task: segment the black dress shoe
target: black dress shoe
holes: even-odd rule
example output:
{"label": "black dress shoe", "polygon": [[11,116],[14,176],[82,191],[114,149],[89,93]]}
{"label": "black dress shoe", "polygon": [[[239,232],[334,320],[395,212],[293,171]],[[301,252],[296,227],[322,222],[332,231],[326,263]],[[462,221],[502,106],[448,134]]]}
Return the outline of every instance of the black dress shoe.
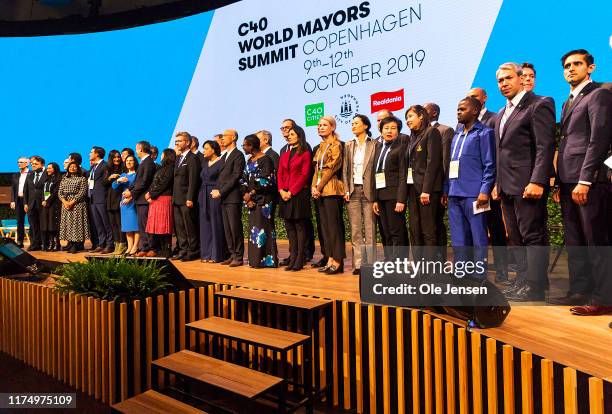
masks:
{"label": "black dress shoe", "polygon": [[514,281],[509,279],[501,280],[498,281],[496,277],[495,283],[501,286],[505,287],[509,287],[514,285]]}
{"label": "black dress shoe", "polygon": [[327,265],[328,259],[327,257],[323,257],[323,258],[316,262],[311,264],[311,266],[315,268],[326,267]]}
{"label": "black dress shoe", "polygon": [[27,248],[27,251],[40,251],[41,249],[41,247],[39,246],[32,245]]}
{"label": "black dress shoe", "polygon": [[343,273],[343,263],[341,263],[341,264],[337,266],[335,265],[331,265],[324,273],[328,275],[331,275]]}
{"label": "black dress shoe", "polygon": [[199,254],[197,253],[193,253],[191,254],[187,254],[183,256],[183,258],[179,259],[183,262],[193,261],[198,259],[199,258]]}
{"label": "black dress shoe", "polygon": [[512,293],[517,291],[526,285],[526,280],[522,279],[515,278],[507,288],[500,291],[504,294],[504,295]]}
{"label": "black dress shoe", "polygon": [[565,297],[551,298],[546,302],[551,305],[570,306],[581,306],[589,304],[589,296],[579,293],[569,293]]}
{"label": "black dress shoe", "polygon": [[505,272],[496,272],[495,281],[495,283],[505,286],[508,286],[510,282],[509,283],[508,274]]}
{"label": "black dress shoe", "polygon": [[354,270],[353,268],[352,274],[355,275],[359,275],[360,273],[360,268],[355,268]]}
{"label": "black dress shoe", "polygon": [[281,260],[280,259],[279,266],[288,266],[290,262],[290,259],[289,258],[285,258]]}
{"label": "black dress shoe", "polygon": [[320,267],[316,270],[320,273],[326,273],[327,271],[331,266],[332,265],[328,266],[326,265],[322,267]]}
{"label": "black dress shoe", "polygon": [[509,301],[520,302],[543,301],[545,296],[543,289],[537,289],[527,284],[515,292],[507,294],[506,297]]}
{"label": "black dress shoe", "polygon": [[185,256],[184,254],[179,252],[179,253],[176,254],[171,257],[172,260],[182,260]]}

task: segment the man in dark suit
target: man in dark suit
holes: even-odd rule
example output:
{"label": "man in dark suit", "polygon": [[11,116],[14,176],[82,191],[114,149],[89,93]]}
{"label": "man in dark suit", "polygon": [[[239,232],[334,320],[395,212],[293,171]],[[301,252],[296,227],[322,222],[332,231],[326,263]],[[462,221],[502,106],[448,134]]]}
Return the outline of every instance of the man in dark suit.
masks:
{"label": "man in dark suit", "polygon": [[140,243],[138,257],[153,256],[156,247],[152,246],[153,238],[149,238],[146,232],[146,225],[147,221],[149,204],[145,198],[145,195],[148,191],[156,171],[156,164],[150,156],[151,146],[148,141],[141,141],[136,144],[136,154],[140,160],[135,179],[128,189],[122,194],[126,197],[130,197],[134,200],[137,211],[138,225],[140,237]]}
{"label": "man in dark suit", "polygon": [[191,136],[192,140],[191,147],[190,149],[192,153],[194,153],[200,164],[200,168],[202,168],[203,162],[207,162],[203,154],[199,149],[199,140],[196,136]]}
{"label": "man in dark suit", "polygon": [[272,145],[272,135],[269,131],[265,130],[259,130],[256,134],[260,141],[260,148],[263,153],[273,160],[274,167],[274,171],[276,175],[278,168],[280,156],[277,152],[273,150]]}
{"label": "man in dark suit", "polygon": [[[508,286],[512,283],[508,281],[508,257],[506,233],[501,206],[501,200],[490,199],[490,210],[486,212],[487,231],[490,235],[493,252],[495,269],[496,271],[495,282]],[[485,105],[488,97],[486,92],[483,88],[477,87],[471,89],[466,96],[477,99],[481,103],[482,107],[478,119],[481,123],[494,130],[497,114],[487,109]]]}
{"label": "man in dark suit", "polygon": [[610,184],[607,174],[609,169],[603,162],[610,156],[612,137],[612,94],[608,90],[596,87],[591,80],[591,73],[595,70],[594,57],[583,49],[569,51],[561,58],[565,78],[570,86],[570,95],[564,104],[561,119],[561,137],[557,162],[557,183],[553,198],[561,204],[563,218],[565,243],[568,249],[569,291],[565,297],[550,300],[553,304],[578,307],[571,309],[573,313],[583,315],[598,315],[612,312],[612,278],[610,274],[610,260],[602,246],[609,246],[607,223],[610,219],[607,206]]}
{"label": "man in dark suit", "polygon": [[492,198],[501,198],[509,238],[517,262],[518,280],[514,288],[506,292],[508,299],[516,301],[535,301],[544,299],[544,292],[548,285],[547,271],[549,250],[546,225],[547,217],[547,196],[553,169],[555,113],[554,101],[548,97],[541,97],[522,89],[521,78],[521,67],[514,63],[507,63],[500,66],[496,73],[499,89],[507,101],[505,108],[501,110],[496,121],[495,131],[497,147],[497,177]]}
{"label": "man in dark suit", "polygon": [[43,158],[39,156],[33,156],[30,160],[32,168],[26,179],[24,189],[24,210],[28,215],[30,230],[30,245],[27,251],[34,251],[41,250],[44,242],[42,238],[40,222],[44,188],[44,183],[46,179],[45,162]]}
{"label": "man in dark suit", "polygon": [[197,217],[197,201],[199,186],[200,163],[191,150],[191,135],[186,132],[180,132],[176,134],[175,147],[178,152],[174,173],[173,199],[175,231],[177,239],[178,253],[172,258],[183,261],[191,261],[199,258],[199,231]]}
{"label": "man in dark suit", "polygon": [[10,208],[16,211],[17,225],[17,243],[19,247],[23,247],[23,245],[25,234],[25,224],[24,195],[25,185],[29,171],[28,167],[30,162],[27,158],[21,156],[18,160],[18,165],[19,171],[13,175],[11,180],[12,200],[10,204]]}
{"label": "man in dark suit", "polygon": [[[440,113],[440,106],[434,103],[426,103],[424,106],[429,115],[431,125],[439,131],[442,138],[442,146],[443,156],[442,161],[443,165],[444,177],[448,176],[448,172],[450,161],[450,151],[451,144],[454,134],[454,130],[452,127],[441,124],[438,121]],[[441,253],[445,261],[446,259],[447,233],[447,229],[444,222],[444,217],[446,213],[446,203],[444,202],[437,208],[436,221],[437,235],[438,245],[442,248]]]}
{"label": "man in dark suit", "polygon": [[243,265],[244,247],[244,235],[242,223],[242,199],[239,182],[245,167],[245,159],[243,153],[235,147],[238,137],[237,131],[229,129],[223,132],[223,141],[226,148],[226,152],[221,159],[222,164],[217,181],[219,188],[212,190],[211,194],[212,198],[220,198],[222,205],[222,214],[226,241],[230,255],[230,258],[221,263],[233,267]]}
{"label": "man in dark suit", "polygon": [[90,201],[90,209],[92,218],[95,223],[95,228],[98,234],[98,246],[92,251],[93,253],[108,254],[113,252],[113,238],[107,210],[107,195],[108,187],[103,184],[108,174],[108,167],[103,159],[105,155],[105,150],[95,145],[91,150],[89,155],[91,164],[92,165],[88,175],[88,193]]}

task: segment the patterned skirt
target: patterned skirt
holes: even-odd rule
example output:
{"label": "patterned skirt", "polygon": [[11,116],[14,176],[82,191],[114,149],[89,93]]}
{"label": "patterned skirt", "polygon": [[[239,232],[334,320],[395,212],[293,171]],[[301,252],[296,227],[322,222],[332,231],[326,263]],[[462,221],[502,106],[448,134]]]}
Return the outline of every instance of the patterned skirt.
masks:
{"label": "patterned skirt", "polygon": [[146,232],[150,234],[160,234],[164,235],[173,233],[173,217],[172,196],[167,195],[165,196],[160,196],[150,203],[148,213],[147,219]]}

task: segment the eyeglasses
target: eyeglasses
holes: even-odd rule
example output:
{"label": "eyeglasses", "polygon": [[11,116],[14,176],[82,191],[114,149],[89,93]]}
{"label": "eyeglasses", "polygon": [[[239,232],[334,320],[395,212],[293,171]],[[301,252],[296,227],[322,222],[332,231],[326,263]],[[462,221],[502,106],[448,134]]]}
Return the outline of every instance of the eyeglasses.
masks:
{"label": "eyeglasses", "polygon": [[280,127],[281,132],[282,131],[289,130],[292,128],[288,126],[284,126]]}

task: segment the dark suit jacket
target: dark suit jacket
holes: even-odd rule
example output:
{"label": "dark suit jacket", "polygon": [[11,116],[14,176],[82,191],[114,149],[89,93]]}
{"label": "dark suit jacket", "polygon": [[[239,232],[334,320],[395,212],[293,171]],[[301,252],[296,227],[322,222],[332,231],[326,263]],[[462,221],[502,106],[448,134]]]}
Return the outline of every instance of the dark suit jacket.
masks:
{"label": "dark suit jacket", "polygon": [[[17,173],[13,174],[11,178],[11,186],[12,202],[17,202],[19,190],[19,181],[21,173],[17,172]],[[24,192],[25,190],[25,184],[24,186]]]}
{"label": "dark suit jacket", "polygon": [[24,189],[24,204],[28,205],[29,210],[36,208],[40,208],[43,200],[44,187],[44,183],[47,178],[46,170],[42,169],[40,177],[36,185],[34,182],[35,172],[31,171],[29,172],[25,182]]}
{"label": "dark suit jacket", "polygon": [[174,170],[173,194],[173,203],[177,205],[185,205],[187,201],[197,202],[199,184],[200,165],[196,155],[189,151],[180,164],[181,156],[177,156],[177,158]]}
{"label": "dark suit jacket", "polygon": [[225,158],[221,167],[217,181],[221,195],[222,204],[237,204],[242,203],[242,196],[240,190],[240,180],[244,171],[246,162],[243,154],[238,148],[234,148],[229,155],[225,154]]}
{"label": "dark suit jacket", "polygon": [[612,141],[612,94],[609,90],[598,88],[591,82],[583,88],[579,95],[575,98],[571,107],[567,109],[567,101],[564,105],[561,120],[561,137],[557,162],[558,170],[558,176],[562,183],[575,184],[581,181],[592,182],[607,182],[607,175],[608,167],[603,163],[609,155]]}
{"label": "dark suit jacket", "polygon": [[494,112],[487,110],[486,110],[480,122],[492,129],[496,128],[495,127],[496,119],[497,114]]}
{"label": "dark suit jacket", "polygon": [[440,124],[437,122],[432,126],[437,129],[440,133],[442,141],[442,158],[444,174],[443,175],[443,179],[448,176],[449,167],[450,163],[451,149],[451,145],[453,138],[455,132],[452,127]]}
{"label": "dark suit jacket", "polygon": [[511,195],[521,195],[528,183],[536,183],[548,187],[553,171],[555,112],[554,102],[552,98],[538,96],[528,91],[523,97],[506,122],[503,133],[500,137],[500,125],[505,108],[500,111],[496,120],[495,133],[497,150],[496,163],[497,178],[496,183],[498,191]]}
{"label": "dark suit jacket", "polygon": [[429,193],[441,191],[444,177],[443,161],[442,138],[437,128],[429,126],[419,133],[411,136],[408,154],[409,159],[408,166],[412,168],[413,177],[415,190],[419,193]]}
{"label": "dark suit jacket", "polygon": [[132,194],[132,199],[139,205],[144,205],[148,204],[144,196],[149,189],[156,171],[156,165],[152,158],[148,156],[139,164],[134,182],[130,187],[130,190]]}
{"label": "dark suit jacket", "polygon": [[[105,181],[108,174],[108,168],[106,162],[102,160],[94,169],[93,167],[87,175],[88,180],[92,178],[94,181],[94,186],[93,190],[87,190],[90,198],[91,204],[107,204],[107,196],[108,188],[105,184]],[[93,178],[92,177],[92,171],[93,173]]]}
{"label": "dark suit jacket", "polygon": [[264,153],[273,161],[274,169],[275,172],[277,172],[279,168],[279,163],[280,155],[270,147]]}
{"label": "dark suit jacket", "polygon": [[168,165],[160,166],[157,170],[155,174],[151,185],[149,189],[149,193],[151,198],[155,200],[160,196],[165,196],[172,195],[173,184],[174,174],[174,166],[171,164]]}
{"label": "dark suit jacket", "polygon": [[[401,203],[406,203],[407,197],[407,181],[406,146],[397,137],[393,142],[386,158],[384,171],[386,188],[376,189],[376,183],[375,176],[384,144],[377,142],[374,154],[374,162],[372,170],[371,185],[371,190],[375,201],[382,200],[394,200]],[[380,160],[381,165],[383,160]]]}

